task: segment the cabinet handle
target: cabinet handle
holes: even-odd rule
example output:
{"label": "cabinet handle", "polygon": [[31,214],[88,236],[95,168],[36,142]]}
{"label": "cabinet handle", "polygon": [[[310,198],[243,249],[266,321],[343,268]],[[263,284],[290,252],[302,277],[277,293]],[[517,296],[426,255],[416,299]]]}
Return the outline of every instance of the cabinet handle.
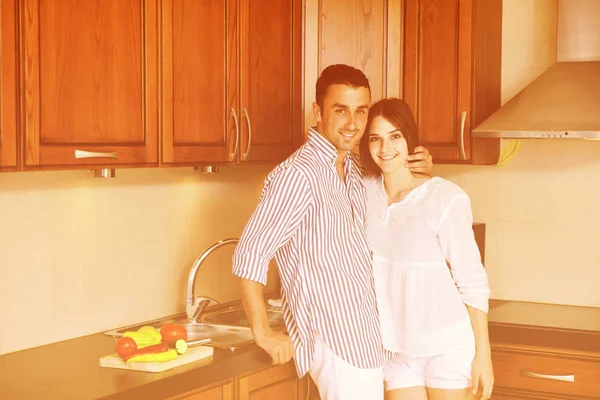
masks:
{"label": "cabinet handle", "polygon": [[569,382],[574,382],[575,380],[575,376],[573,375],[555,375],[541,374],[533,372],[526,370],[521,370],[521,376],[527,377],[540,378],[545,379],[562,381]]}
{"label": "cabinet handle", "polygon": [[243,110],[247,121],[248,129],[248,143],[246,151],[242,157],[242,161],[247,161],[248,159],[249,154],[251,146],[252,135],[251,124],[249,116],[247,111],[245,107]]}
{"label": "cabinet handle", "polygon": [[229,161],[234,161],[234,159],[236,155],[238,150],[239,140],[239,127],[237,115],[234,108],[232,107],[231,106],[231,110],[235,125],[236,133],[236,137],[235,146],[233,151],[230,155],[230,157]]}
{"label": "cabinet handle", "polygon": [[75,150],[75,158],[77,159],[92,158],[108,158],[117,159],[118,152],[92,152],[80,150]]}
{"label": "cabinet handle", "polygon": [[464,133],[465,125],[466,121],[467,111],[462,111],[460,117],[460,160],[466,160],[465,148],[464,143]]}

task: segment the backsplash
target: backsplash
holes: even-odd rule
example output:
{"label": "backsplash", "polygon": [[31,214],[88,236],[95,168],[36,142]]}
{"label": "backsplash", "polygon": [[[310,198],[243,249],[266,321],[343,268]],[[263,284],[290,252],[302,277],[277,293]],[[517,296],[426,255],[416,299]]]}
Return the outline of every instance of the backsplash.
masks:
{"label": "backsplash", "polygon": [[[117,178],[108,180],[92,178],[91,173],[83,171],[0,173],[0,276],[0,319],[5,327],[24,326],[28,329],[0,329],[0,354],[118,327],[183,311],[188,272],[196,257],[212,243],[225,237],[238,237],[257,202],[268,167],[230,167],[217,174],[203,175],[189,168],[141,169],[117,170]],[[196,294],[205,294],[222,301],[238,299],[237,286],[231,274],[231,256],[234,246],[228,246],[216,251],[202,266],[197,279]],[[268,290],[276,290],[278,286],[275,270],[270,272]]]}

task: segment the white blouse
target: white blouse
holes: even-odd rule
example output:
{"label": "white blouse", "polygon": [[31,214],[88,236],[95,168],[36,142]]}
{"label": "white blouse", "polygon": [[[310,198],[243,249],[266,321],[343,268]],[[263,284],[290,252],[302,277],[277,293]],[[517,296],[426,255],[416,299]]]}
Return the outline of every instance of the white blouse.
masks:
{"label": "white blouse", "polygon": [[443,353],[446,349],[472,345],[473,333],[469,315],[465,304],[487,312],[490,292],[486,275],[472,229],[472,215],[469,196],[454,183],[438,177],[431,178],[413,190],[402,201],[389,205],[382,178],[366,177],[364,181],[367,193],[366,233],[372,251],[375,283],[384,346],[389,350],[413,356],[427,356]]}

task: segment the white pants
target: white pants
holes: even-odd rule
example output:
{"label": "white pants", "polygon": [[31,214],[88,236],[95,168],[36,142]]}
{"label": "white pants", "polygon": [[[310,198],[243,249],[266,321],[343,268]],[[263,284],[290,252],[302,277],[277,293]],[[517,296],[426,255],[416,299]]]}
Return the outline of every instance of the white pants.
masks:
{"label": "white pants", "polygon": [[345,361],[333,352],[322,339],[320,335],[315,334],[315,350],[309,373],[318,388],[321,400],[382,400],[384,397],[384,383],[383,368],[365,369],[357,367]]}

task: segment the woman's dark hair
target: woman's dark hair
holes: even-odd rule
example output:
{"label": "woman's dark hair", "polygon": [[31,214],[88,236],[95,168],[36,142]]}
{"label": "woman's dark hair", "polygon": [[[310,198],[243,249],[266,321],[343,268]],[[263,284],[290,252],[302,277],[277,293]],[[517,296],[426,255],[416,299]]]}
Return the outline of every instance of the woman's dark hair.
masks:
{"label": "woman's dark hair", "polygon": [[407,103],[402,100],[395,98],[383,99],[377,102],[370,107],[364,134],[360,142],[359,149],[361,162],[365,170],[368,175],[377,175],[381,174],[381,170],[372,158],[369,149],[369,134],[373,119],[380,116],[384,118],[399,130],[407,142],[408,154],[414,154],[414,148],[419,145],[418,130],[413,113]]}
{"label": "woman's dark hair", "polygon": [[343,64],[335,64],[327,67],[322,71],[316,83],[316,102],[319,107],[323,109],[323,101],[328,88],[332,85],[337,84],[343,84],[354,88],[363,87],[368,89],[370,94],[370,86],[367,78],[362,71],[350,66]]}

